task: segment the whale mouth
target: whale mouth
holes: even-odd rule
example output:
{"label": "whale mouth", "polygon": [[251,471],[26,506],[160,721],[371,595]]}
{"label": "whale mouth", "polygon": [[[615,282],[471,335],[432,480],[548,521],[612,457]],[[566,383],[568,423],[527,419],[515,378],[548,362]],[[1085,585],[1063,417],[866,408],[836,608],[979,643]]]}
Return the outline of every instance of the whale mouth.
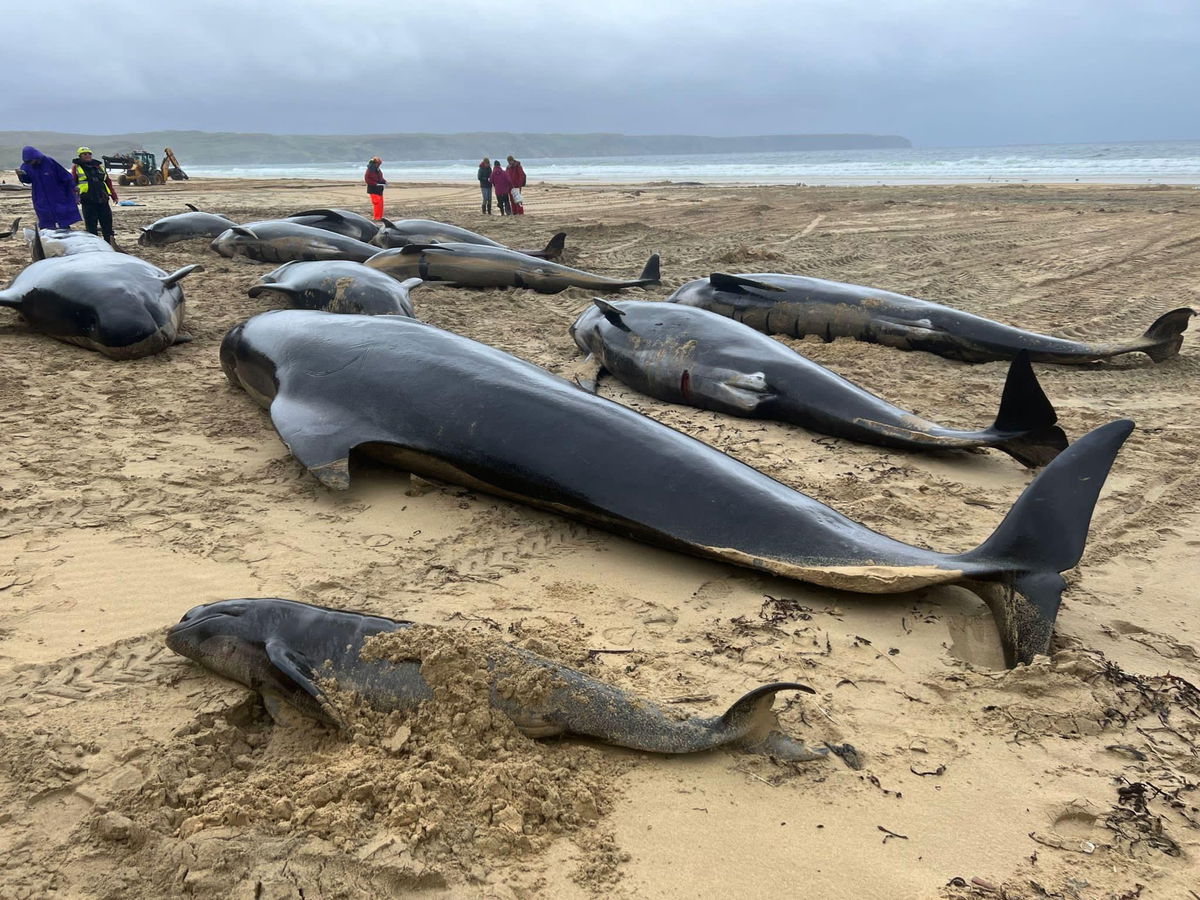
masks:
{"label": "whale mouth", "polygon": [[236,618],[244,615],[247,610],[244,606],[223,605],[215,609],[211,604],[194,608],[186,613],[180,621],[168,629],[166,635],[166,642],[171,649],[177,649],[173,642],[180,643],[183,637],[195,629],[222,618]]}

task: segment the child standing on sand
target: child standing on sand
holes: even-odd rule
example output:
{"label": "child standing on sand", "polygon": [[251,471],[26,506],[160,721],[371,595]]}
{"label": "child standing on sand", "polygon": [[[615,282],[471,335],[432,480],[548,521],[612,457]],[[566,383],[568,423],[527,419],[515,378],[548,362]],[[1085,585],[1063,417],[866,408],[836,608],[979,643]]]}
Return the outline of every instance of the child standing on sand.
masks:
{"label": "child standing on sand", "polygon": [[384,215],[384,202],[383,197],[384,187],[387,183],[380,168],[382,160],[378,157],[373,157],[368,163],[364,178],[372,204],[374,221],[381,221]]}

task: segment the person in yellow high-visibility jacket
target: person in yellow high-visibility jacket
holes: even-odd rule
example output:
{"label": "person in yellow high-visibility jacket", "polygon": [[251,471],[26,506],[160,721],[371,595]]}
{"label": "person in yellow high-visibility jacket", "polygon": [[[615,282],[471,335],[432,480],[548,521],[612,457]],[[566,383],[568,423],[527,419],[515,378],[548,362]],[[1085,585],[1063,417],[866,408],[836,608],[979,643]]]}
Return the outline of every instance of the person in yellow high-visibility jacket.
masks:
{"label": "person in yellow high-visibility jacket", "polygon": [[90,148],[80,146],[77,157],[73,161],[72,173],[75,179],[81,209],[87,231],[93,234],[103,233],[103,237],[109,244],[114,244],[112,204],[118,202],[117,194],[110,178],[100,161],[94,159]]}

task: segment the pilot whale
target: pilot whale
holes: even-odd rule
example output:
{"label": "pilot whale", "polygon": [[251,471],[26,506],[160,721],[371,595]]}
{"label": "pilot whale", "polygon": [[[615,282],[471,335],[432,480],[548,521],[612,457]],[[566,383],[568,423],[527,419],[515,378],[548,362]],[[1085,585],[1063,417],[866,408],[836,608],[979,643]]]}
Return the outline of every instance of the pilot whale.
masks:
{"label": "pilot whale", "polygon": [[[434,697],[422,676],[420,659],[391,661],[363,651],[374,637],[412,628],[415,623],[319,607],[277,598],[222,600],[192,608],[165,636],[168,648],[261,694],[272,717],[281,717],[281,704],[331,725],[342,725],[320,681],[335,678],[339,689],[357,694],[361,701],[380,711],[411,710]],[[719,717],[677,719],[662,708],[591,677],[519,648],[499,642],[487,661],[491,703],[529,737],[542,738],[566,733],[594,738],[610,744],[654,753],[681,754],[733,746],[791,761],[819,760],[828,754],[826,747],[812,748],[776,730],[771,708],[775,693],[788,690],[815,693],[809,686],[793,682],[773,682],[750,691]],[[531,670],[540,674],[538,696],[524,696],[505,687]]]}
{"label": "pilot whale", "polygon": [[1026,488],[995,532],[976,549],[941,553],[888,538],[703,443],[494,348],[408,318],[343,315],[283,309],[261,314],[227,332],[219,353],[226,376],[268,411],[278,434],[301,463],[326,486],[343,489],[349,486],[351,451],[358,449],[413,472],[551,510],[624,535],[670,548],[824,586],[868,593],[897,593],[937,584],[970,581],[990,583],[983,598],[991,606],[1009,662],[1026,662],[1047,650],[1065,583],[1060,573],[1074,566],[1082,556],[1092,512],[1108,472],[1134,423],[1120,420],[1098,428],[1064,451]]}
{"label": "pilot whale", "polygon": [[706,309],[735,319],[767,334],[816,335],[828,341],[843,337],[910,350],[930,352],[956,361],[975,362],[1012,359],[1021,349],[1027,351],[1032,361],[1062,364],[1088,363],[1138,351],[1159,362],[1177,355],[1194,310],[1185,306],[1164,313],[1139,337],[1117,342],[1087,343],[1034,333],[932,302],[884,290],[797,275],[769,274],[732,275],[718,273],[686,283],[669,296],[667,301]]}
{"label": "pilot whale", "polygon": [[498,288],[511,287],[528,288],[540,293],[558,293],[570,287],[579,287],[593,291],[615,291],[631,287],[641,287],[660,284],[660,257],[652,253],[639,277],[620,280],[532,257],[516,250],[466,243],[440,244],[412,244],[379,252],[364,263],[399,279],[418,277],[428,282],[442,282],[465,287]]}
{"label": "pilot whale", "polygon": [[1037,379],[1024,351],[1020,351],[1010,366],[995,423],[989,428],[970,432],[938,425],[893,405],[761,333],[715,313],[685,305],[635,301],[607,301],[597,297],[569,329],[576,343],[595,363],[598,373],[606,371],[631,387],[655,398],[745,417],[772,419],[856,441],[919,451],[994,446],[1030,467],[1045,465],[1069,444]]}

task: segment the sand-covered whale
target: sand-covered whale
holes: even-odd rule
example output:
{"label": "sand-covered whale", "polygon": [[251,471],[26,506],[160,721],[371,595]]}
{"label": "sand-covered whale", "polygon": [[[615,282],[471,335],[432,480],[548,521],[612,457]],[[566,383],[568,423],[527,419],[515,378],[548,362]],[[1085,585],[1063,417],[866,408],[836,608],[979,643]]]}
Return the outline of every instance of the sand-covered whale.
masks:
{"label": "sand-covered whale", "polygon": [[294,308],[369,315],[414,315],[409,291],[423,283],[420,278],[411,278],[401,282],[377,270],[356,262],[337,260],[319,261],[294,261],[260,277],[259,283],[249,288],[248,295],[253,298],[272,293],[280,295]]}
{"label": "sand-covered whale", "polygon": [[[319,607],[277,598],[221,600],[193,608],[167,634],[166,643],[172,650],[261,694],[271,715],[281,718],[281,704],[332,725],[342,724],[321,682],[335,680],[338,691],[356,695],[359,701],[379,711],[412,710],[434,696],[421,674],[421,658],[390,659],[364,650],[373,637],[407,631],[414,623]],[[826,748],[812,749],[776,730],[771,708],[774,694],[787,690],[814,691],[803,684],[778,682],[755,688],[718,717],[679,719],[658,706],[575,670],[511,645],[496,643],[487,656],[491,703],[528,736],[538,738],[570,733],[633,749],[676,755],[732,745],[791,761],[823,759]],[[519,690],[519,683],[533,681],[537,690]]]}

